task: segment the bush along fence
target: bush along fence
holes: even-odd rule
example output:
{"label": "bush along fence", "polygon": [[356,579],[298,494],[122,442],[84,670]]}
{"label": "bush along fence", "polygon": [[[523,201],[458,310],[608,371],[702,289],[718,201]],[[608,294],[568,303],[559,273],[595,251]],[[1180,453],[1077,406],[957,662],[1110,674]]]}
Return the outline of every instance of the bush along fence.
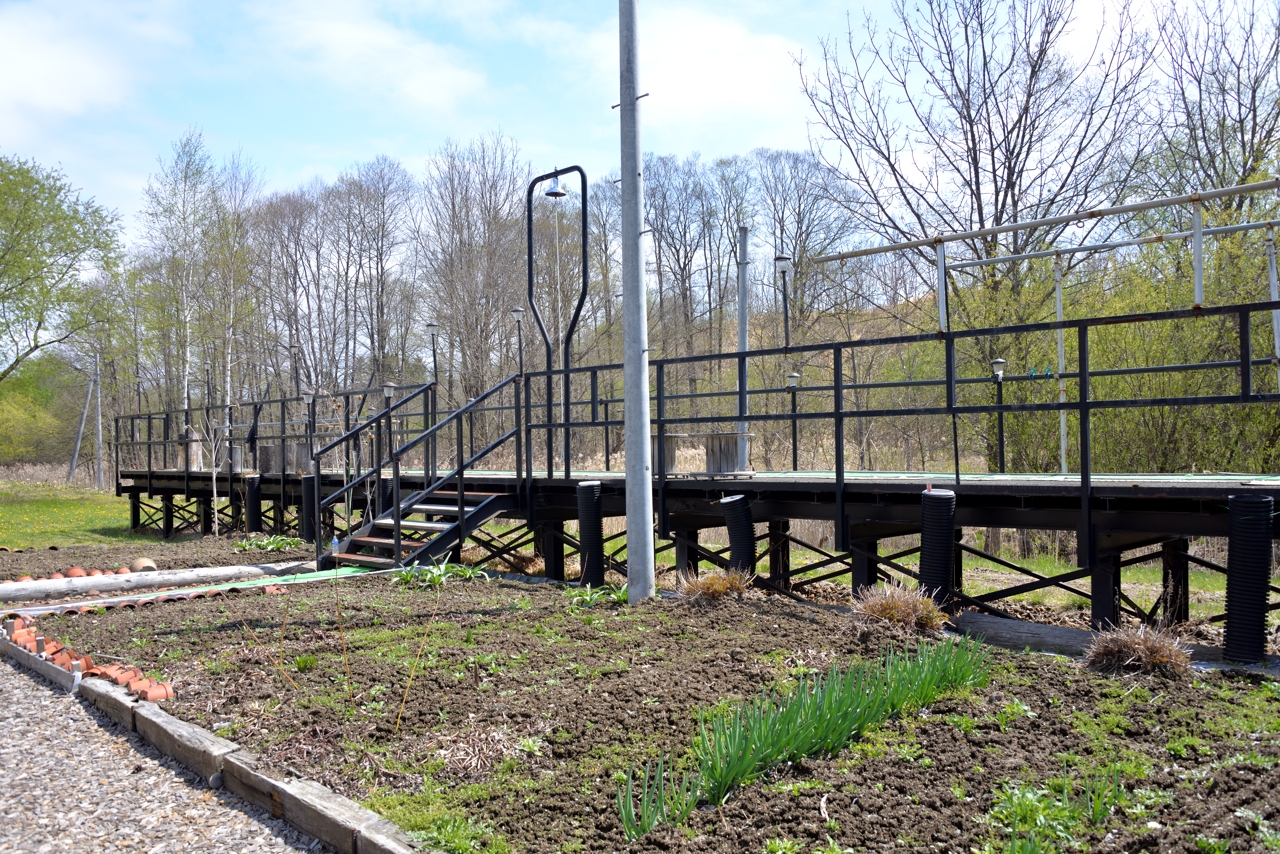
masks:
{"label": "bush along fence", "polygon": [[826,673],[803,679],[790,694],[768,690],[728,712],[703,721],[690,749],[687,764],[697,771],[677,777],[674,760],[664,757],[647,764],[639,781],[632,765],[617,792],[618,809],[627,839],[634,840],[661,824],[681,824],[698,804],[722,805],[736,787],[750,783],[776,765],[818,755],[833,755],[877,725],[905,710],[926,706],[943,693],[986,685],[990,668],[989,653],[974,640],[962,639],[920,646],[915,654],[888,651],[881,660],[845,667],[835,664]]}

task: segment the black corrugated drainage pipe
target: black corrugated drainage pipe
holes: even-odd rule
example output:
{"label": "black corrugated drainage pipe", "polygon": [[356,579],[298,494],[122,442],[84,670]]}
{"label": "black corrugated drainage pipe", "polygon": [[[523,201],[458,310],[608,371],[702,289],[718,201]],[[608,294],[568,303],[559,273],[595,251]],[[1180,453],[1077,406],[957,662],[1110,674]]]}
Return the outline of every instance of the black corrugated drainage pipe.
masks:
{"label": "black corrugated drainage pipe", "polygon": [[316,478],[314,474],[304,474],[301,479],[301,505],[299,509],[300,531],[300,538],[306,542],[311,543],[316,542],[317,533],[316,516]]}
{"label": "black corrugated drainage pipe", "polygon": [[579,556],[581,573],[579,585],[597,587],[603,585],[605,580],[601,490],[601,483],[597,481],[584,481],[577,485],[577,496],[580,552]]}
{"label": "black corrugated drainage pipe", "polygon": [[1271,546],[1273,499],[1265,495],[1231,495],[1229,499],[1229,545],[1226,593],[1226,621],[1224,647],[1224,657],[1229,661],[1247,663],[1261,662],[1265,656],[1265,625],[1269,593],[1268,587],[1271,565]]}
{"label": "black corrugated drainage pipe", "polygon": [[942,489],[931,489],[922,492],[921,523],[921,547],[919,569],[919,583],[922,590],[927,591],[939,605],[945,605],[951,597],[955,543],[955,514],[956,500],[954,491]]}
{"label": "black corrugated drainage pipe", "polygon": [[755,574],[755,531],[750,505],[745,496],[736,495],[723,498],[720,503],[724,516],[729,539],[730,551],[729,567],[731,571],[747,574]]}
{"label": "black corrugated drainage pipe", "polygon": [[260,476],[254,475],[245,477],[246,491],[246,504],[245,513],[247,533],[261,533],[263,530],[261,484]]}
{"label": "black corrugated drainage pipe", "polygon": [[378,481],[378,486],[376,515],[379,516],[386,513],[391,510],[394,499],[394,485],[391,477],[381,477]]}

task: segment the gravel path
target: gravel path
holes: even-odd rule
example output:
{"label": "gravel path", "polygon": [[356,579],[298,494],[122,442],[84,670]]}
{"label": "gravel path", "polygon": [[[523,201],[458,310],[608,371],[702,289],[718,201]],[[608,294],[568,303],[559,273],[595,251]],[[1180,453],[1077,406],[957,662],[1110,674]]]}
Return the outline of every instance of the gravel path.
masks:
{"label": "gravel path", "polygon": [[0,734],[0,851],[47,852],[264,852],[328,851],[325,846],[224,790],[211,790],[193,773],[158,752],[135,734],[128,733],[74,696],[62,692],[5,659],[0,664],[0,703],[5,715]]}

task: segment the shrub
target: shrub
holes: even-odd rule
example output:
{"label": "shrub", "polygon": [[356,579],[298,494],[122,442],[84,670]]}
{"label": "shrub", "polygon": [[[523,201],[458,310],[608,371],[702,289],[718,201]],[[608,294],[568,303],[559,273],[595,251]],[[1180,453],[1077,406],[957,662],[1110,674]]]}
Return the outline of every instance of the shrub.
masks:
{"label": "shrub", "polygon": [[883,621],[916,632],[938,632],[948,617],[923,591],[906,587],[897,583],[865,587],[853,598],[852,611],[857,616]]}
{"label": "shrub", "polygon": [[752,585],[752,580],[748,574],[732,571],[714,571],[698,576],[681,575],[677,585],[677,591],[683,595],[697,598],[718,599],[730,594],[743,595]]}
{"label": "shrub", "polygon": [[1085,665],[1092,670],[1108,673],[1133,672],[1151,673],[1171,677],[1180,677],[1190,672],[1190,655],[1180,639],[1167,632],[1141,625],[1137,627],[1120,627],[1098,633],[1083,657]]}

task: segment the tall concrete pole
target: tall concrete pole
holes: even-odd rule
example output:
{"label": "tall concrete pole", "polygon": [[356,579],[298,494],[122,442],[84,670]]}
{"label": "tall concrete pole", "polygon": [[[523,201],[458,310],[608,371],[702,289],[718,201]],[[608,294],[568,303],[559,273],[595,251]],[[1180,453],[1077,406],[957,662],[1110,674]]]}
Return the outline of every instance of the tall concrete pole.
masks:
{"label": "tall concrete pole", "polygon": [[652,475],[650,457],[650,435],[647,324],[647,298],[644,282],[641,237],[643,218],[643,191],[638,101],[637,0],[619,0],[620,52],[621,182],[621,235],[624,343],[624,426],[626,446],[626,479],[628,599],[631,604],[653,596],[655,587],[653,527]]}
{"label": "tall concrete pole", "polygon": [[[748,226],[740,225],[738,229],[737,295],[738,329],[738,352],[744,352],[749,349],[748,334],[748,321],[749,299],[748,289],[749,277],[748,240]],[[748,421],[738,422],[738,457],[737,470],[741,472],[748,470]]]}
{"label": "tall concrete pole", "polygon": [[100,360],[95,356],[95,368],[94,379],[96,419],[95,435],[96,453],[96,489],[103,490],[103,444],[102,421]]}

